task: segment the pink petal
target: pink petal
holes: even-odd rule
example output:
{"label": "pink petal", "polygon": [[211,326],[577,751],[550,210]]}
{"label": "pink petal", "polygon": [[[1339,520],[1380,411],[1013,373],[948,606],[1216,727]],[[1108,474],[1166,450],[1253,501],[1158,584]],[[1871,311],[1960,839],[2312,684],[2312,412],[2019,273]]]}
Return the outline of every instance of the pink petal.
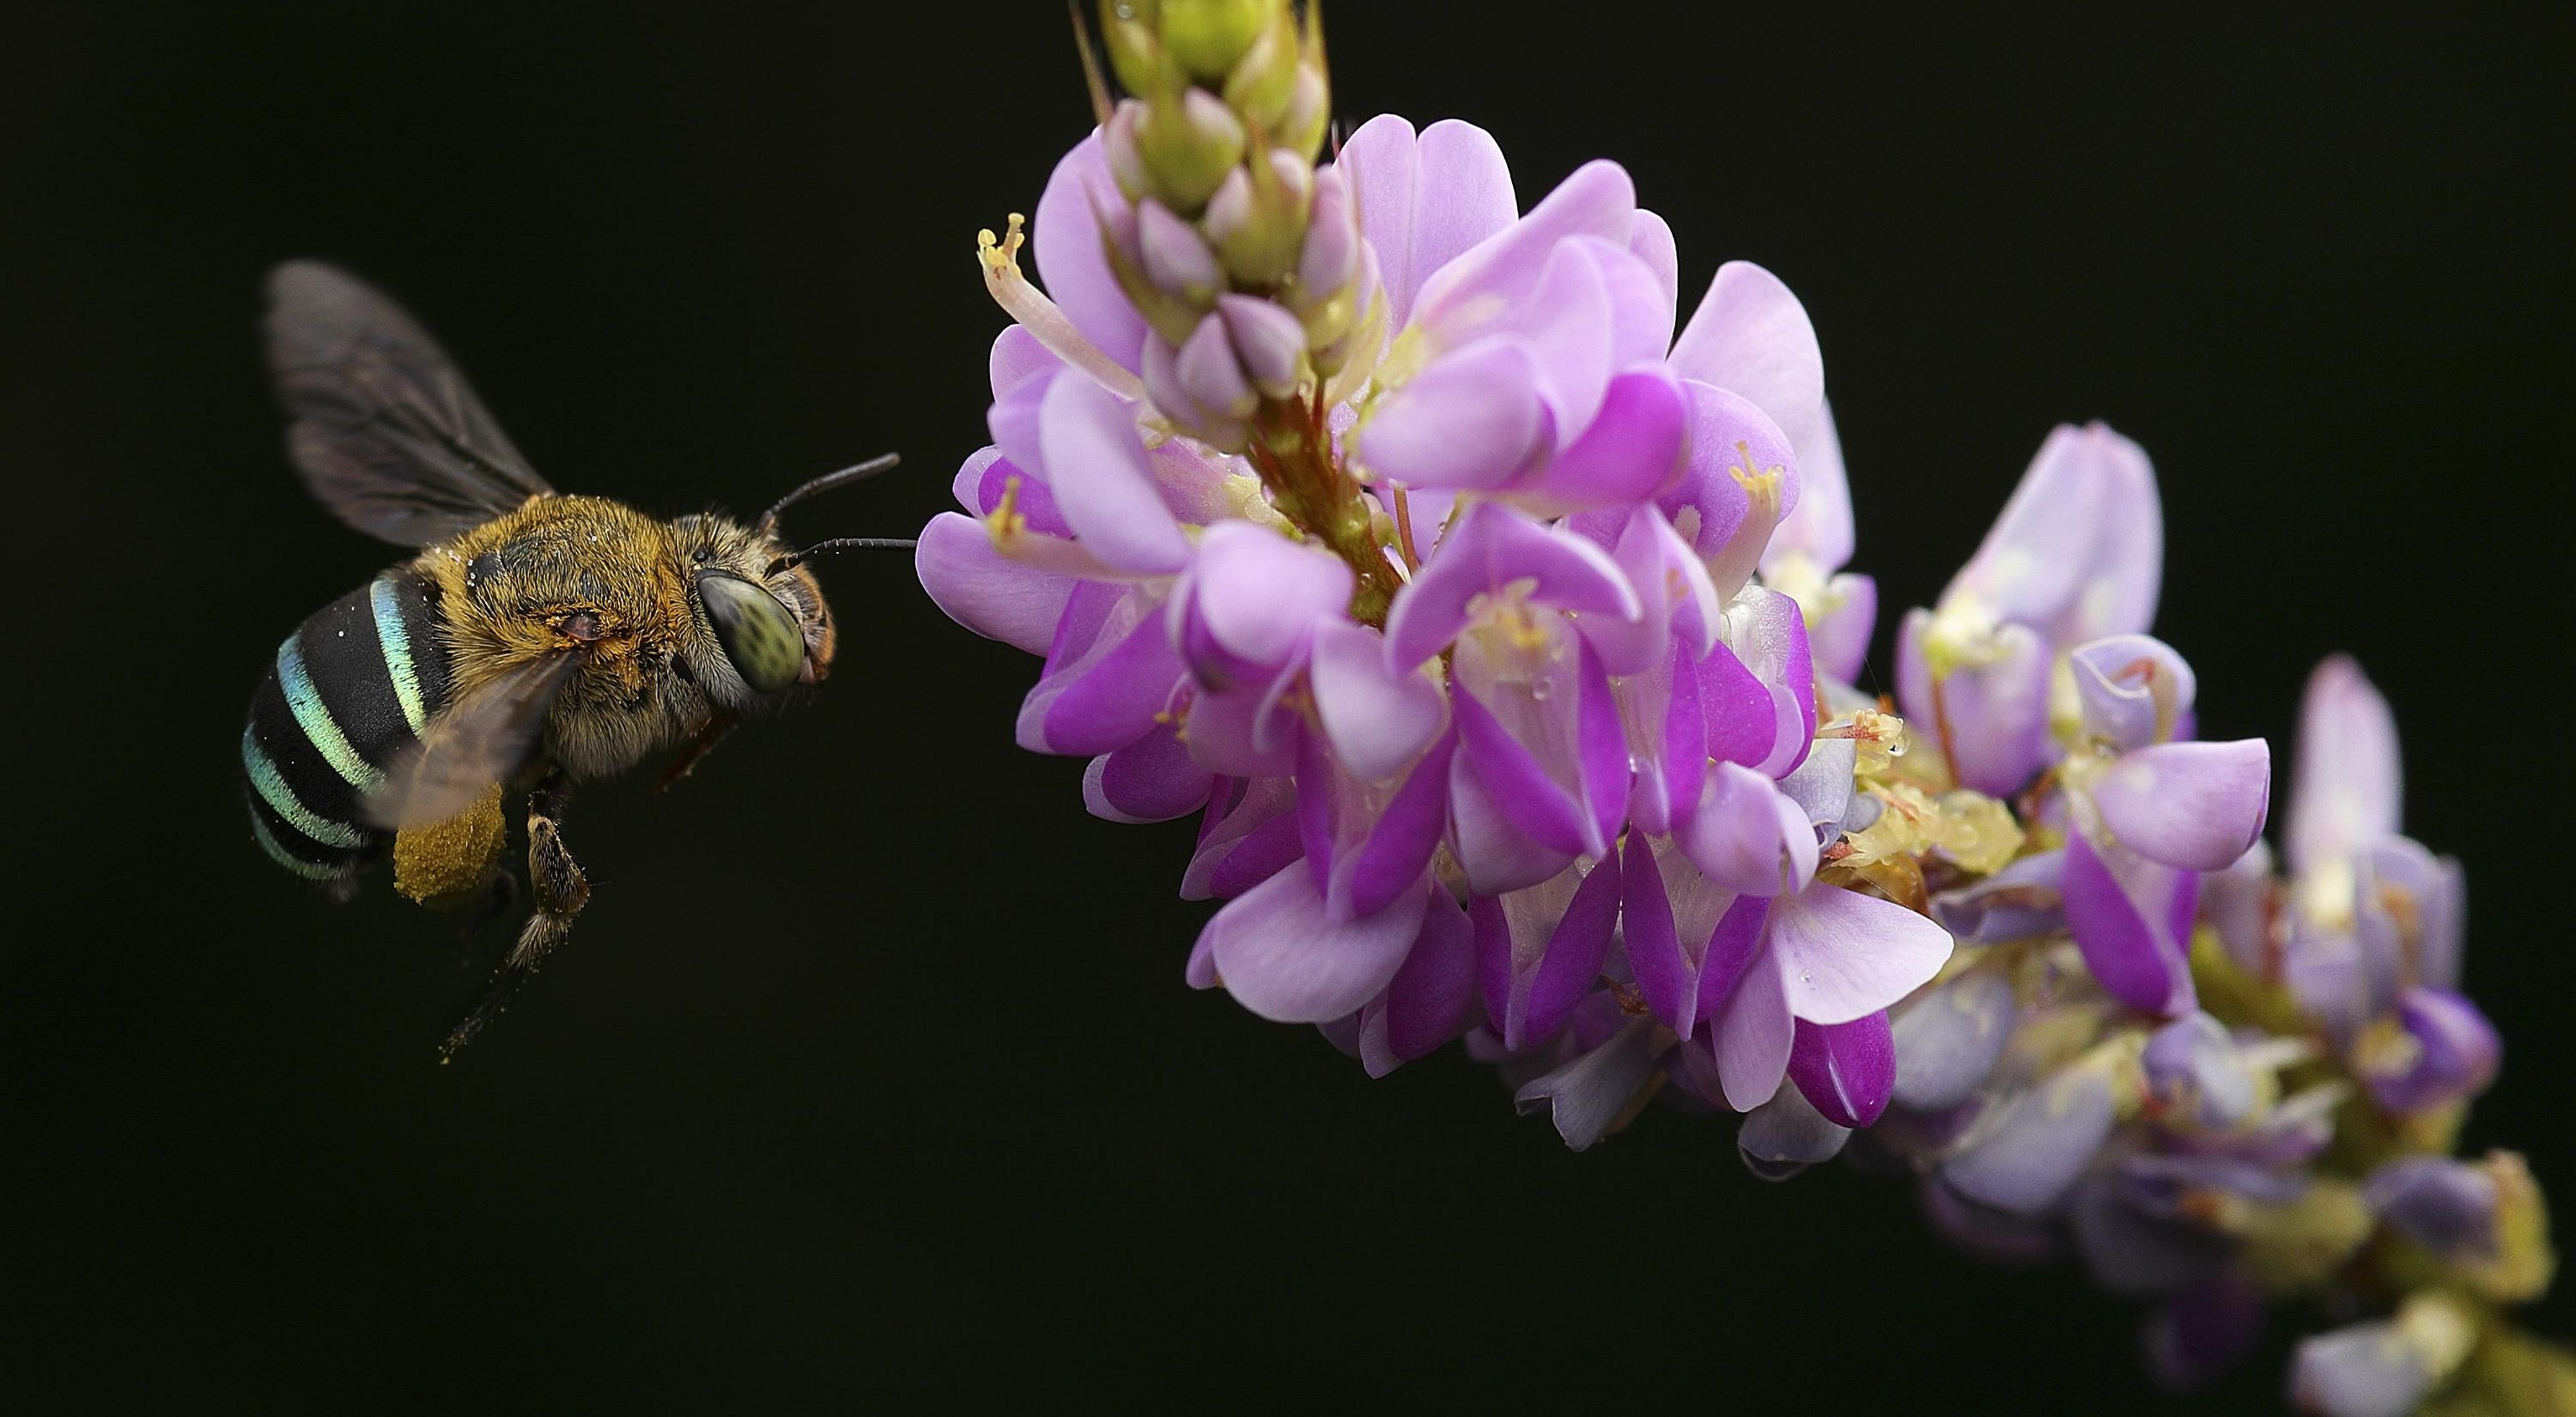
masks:
{"label": "pink petal", "polygon": [[1829,572],[1849,564],[1854,550],[1856,531],[1843,454],[1828,400],[1820,405],[1817,427],[1793,447],[1799,484],[1796,502],[1775,530],[1760,565],[1767,578],[1790,555],[1802,556],[1815,570]]}
{"label": "pink petal", "polygon": [[925,590],[942,611],[972,631],[1037,655],[1045,653],[1075,584],[1067,577],[1021,565],[999,554],[983,524],[957,513],[941,513],[922,530],[916,548],[916,571]]}
{"label": "pink petal", "polygon": [[2151,466],[2141,448],[2098,422],[2081,429],[2062,425],[2051,434],[1978,550],[1944,592],[1944,603],[1963,596],[1997,619],[2028,625],[2061,648],[2106,636],[2144,632],[2152,620],[2161,584],[2162,513]]}
{"label": "pink petal", "polygon": [[1436,655],[1464,628],[1474,599],[1524,579],[1532,581],[1531,602],[1565,610],[1637,620],[1644,606],[1609,553],[1582,537],[1557,533],[1495,503],[1478,502],[1464,512],[1414,579],[1398,594],[1386,625],[1389,667],[1410,671]]}
{"label": "pink petal", "polygon": [[2266,819],[2270,784],[2270,753],[2264,739],[2221,743],[2168,743],[2123,754],[2092,784],[2092,798],[2112,836],[2149,860],[2188,870],[2223,871],[2245,853],[2259,837]]}
{"label": "pink petal", "polygon": [[2351,658],[2337,654],[2320,663],[2309,680],[2302,709],[2293,792],[2285,828],[2284,853],[2293,871],[2308,872],[2356,855],[2382,837],[2396,835],[2400,824],[2402,773],[2397,731],[2387,703]]}
{"label": "pink petal", "polygon": [[1191,545],[1168,509],[1128,405],[1084,378],[1059,377],[1047,388],[1041,408],[1039,437],[1049,484],[1066,519],[1087,548],[1114,566],[1142,573],[1176,573],[1189,562]]}
{"label": "pink petal", "polygon": [[1111,821],[1139,823],[1171,820],[1197,810],[1207,799],[1214,777],[1193,761],[1169,724],[1163,724],[1135,743],[1093,760],[1086,772],[1083,785],[1086,807],[1095,815]]}
{"label": "pink petal", "polygon": [[1524,476],[1554,444],[1556,429],[1544,396],[1541,363],[1531,343],[1516,335],[1500,335],[1475,342],[1440,358],[1383,398],[1358,430],[1352,449],[1367,479],[1443,488],[1500,488]]}
{"label": "pink petal", "polygon": [[1465,912],[1445,890],[1434,886],[1427,890],[1428,905],[1414,943],[1384,994],[1360,1010],[1358,1050],[1369,1075],[1381,1078],[1403,1062],[1426,1056],[1459,1034],[1476,989],[1473,928]]}
{"label": "pink petal", "polygon": [[1794,1022],[1776,963],[1766,955],[1753,960],[1712,1020],[1713,1046],[1726,1102],[1739,1111],[1749,1111],[1773,1097],[1785,1075],[1794,1040]]}
{"label": "pink petal", "polygon": [[1452,756],[1450,774],[1451,846],[1475,895],[1490,896],[1527,888],[1556,876],[1572,861],[1574,852],[1554,850],[1535,841],[1487,789],[1465,753]]}
{"label": "pink petal", "polygon": [[1382,115],[1363,125],[1344,144],[1337,165],[1348,174],[1362,217],[1364,233],[1377,252],[1381,279],[1391,304],[1390,319],[1397,326],[1406,321],[1422,281],[1455,257],[1511,225],[1519,214],[1508,168],[1498,145],[1486,131],[1455,119],[1435,123],[1418,135],[1401,117]]}
{"label": "pink petal", "polygon": [[2148,861],[2117,845],[2099,846],[2080,830],[2068,833],[2060,884],[2067,920],[2086,965],[2111,996],[2128,1007],[2161,1016],[2187,1014],[2197,1003],[2188,963],[2189,914],[2196,897],[2192,876]]}
{"label": "pink petal", "polygon": [[1895,1054],[1888,1017],[1883,1009],[1840,1025],[1821,1025],[1802,1020],[1796,1024],[1788,1075],[1798,1091],[1829,1121],[1844,1128],[1870,1127],[1883,1114],[1892,1094],[1895,1074]]}
{"label": "pink petal", "polygon": [[1789,1008],[1797,1017],[1819,1024],[1844,1024],[1895,1004],[1936,975],[1953,951],[1951,935],[1930,919],[1895,903],[1831,886],[1818,885],[1774,901],[1769,927],[1772,953],[1777,960]]}
{"label": "pink petal", "polygon": [[1221,909],[1205,929],[1210,961],[1226,989],[1255,1014],[1279,1022],[1324,1022],[1354,1012],[1385,988],[1400,969],[1420,927],[1428,902],[1427,893],[1413,893],[1378,914],[1344,924],[1332,923],[1307,871],[1280,872]]}
{"label": "pink petal", "polygon": [[1739,261],[1723,264],[1704,299],[1674,343],[1669,364],[1678,374],[1736,393],[1760,407],[1794,444],[1805,442],[1822,420],[1823,380],[1820,350],[1811,324],[1801,304],[1777,277],[1753,263]]}
{"label": "pink petal", "polygon": [[1518,221],[1456,257],[1423,280],[1407,321],[1411,326],[1439,328],[1447,321],[1479,319],[1479,312],[1511,308],[1527,298],[1537,286],[1548,255],[1566,238],[1586,234],[1625,244],[1634,210],[1634,191],[1627,173],[1614,163],[1596,160],[1577,170]]}
{"label": "pink petal", "polygon": [[1146,325],[1117,284],[1103,249],[1096,212],[1126,207],[1110,173],[1099,133],[1095,132],[1067,153],[1055,168],[1037,206],[1030,234],[1030,259],[1047,294],[1091,343],[1130,372],[1139,369]]}
{"label": "pink petal", "polygon": [[1676,826],[1675,839],[1694,866],[1725,888],[1753,895],[1776,895],[1798,891],[1813,878],[1818,854],[1815,833],[1803,808],[1779,791],[1773,780],[1735,763],[1719,762],[1712,771],[1698,807],[1687,821]]}
{"label": "pink petal", "polygon": [[1384,636],[1347,620],[1333,619],[1317,625],[1309,671],[1318,714],[1337,757],[1359,778],[1370,781],[1387,777],[1411,763],[1439,732],[1447,703],[1438,683],[1418,669],[1399,671],[1388,668]]}

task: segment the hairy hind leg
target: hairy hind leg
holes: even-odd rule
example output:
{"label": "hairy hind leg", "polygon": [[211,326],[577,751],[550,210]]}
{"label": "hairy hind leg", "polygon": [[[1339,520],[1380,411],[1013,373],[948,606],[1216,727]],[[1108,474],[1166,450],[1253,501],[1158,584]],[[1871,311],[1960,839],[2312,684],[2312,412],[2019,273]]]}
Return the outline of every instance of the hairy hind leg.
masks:
{"label": "hairy hind leg", "polygon": [[550,771],[530,793],[528,817],[530,879],[537,906],[481,998],[441,1043],[441,1060],[449,1060],[507,1007],[519,989],[570,931],[572,922],[591,897],[590,881],[562,841],[560,823],[569,794],[569,784],[558,771]]}

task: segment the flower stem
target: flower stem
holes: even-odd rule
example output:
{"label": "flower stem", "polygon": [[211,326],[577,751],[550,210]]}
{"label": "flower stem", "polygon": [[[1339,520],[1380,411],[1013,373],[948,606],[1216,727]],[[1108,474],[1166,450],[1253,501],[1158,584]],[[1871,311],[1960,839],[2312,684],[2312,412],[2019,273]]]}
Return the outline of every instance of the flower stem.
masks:
{"label": "flower stem", "polygon": [[1351,566],[1357,581],[1349,613],[1364,624],[1382,625],[1396,589],[1396,577],[1378,542],[1370,510],[1357,482],[1343,471],[1334,455],[1321,404],[1308,393],[1285,399],[1264,399],[1254,415],[1247,453],[1282,516]]}

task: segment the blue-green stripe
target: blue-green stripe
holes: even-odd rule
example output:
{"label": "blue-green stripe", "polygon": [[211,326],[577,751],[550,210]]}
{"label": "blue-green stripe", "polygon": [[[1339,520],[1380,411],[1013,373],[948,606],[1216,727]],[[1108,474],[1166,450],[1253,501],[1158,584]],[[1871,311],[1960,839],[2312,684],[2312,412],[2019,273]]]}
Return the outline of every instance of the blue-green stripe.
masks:
{"label": "blue-green stripe", "polygon": [[282,644],[277,655],[277,667],[282,691],[296,719],[310,741],[344,780],[362,794],[373,791],[382,781],[382,773],[355,750],[329,712],[308,673],[296,636],[289,636]]}
{"label": "blue-green stripe", "polygon": [[256,839],[265,852],[278,864],[297,875],[311,880],[324,881],[336,879],[346,874],[346,867],[322,865],[301,859],[285,849],[278,841],[258,813],[254,810],[250,815]]}
{"label": "blue-green stripe", "polygon": [[261,798],[295,829],[320,844],[354,850],[365,844],[365,837],[356,827],[326,818],[310,810],[297,798],[250,729],[244,729],[242,752],[246,773]]}
{"label": "blue-green stripe", "polygon": [[371,605],[380,643],[392,684],[410,729],[416,737],[424,731],[426,715],[415,665],[412,659],[409,634],[400,614],[397,584],[389,577],[381,577],[371,585]]}

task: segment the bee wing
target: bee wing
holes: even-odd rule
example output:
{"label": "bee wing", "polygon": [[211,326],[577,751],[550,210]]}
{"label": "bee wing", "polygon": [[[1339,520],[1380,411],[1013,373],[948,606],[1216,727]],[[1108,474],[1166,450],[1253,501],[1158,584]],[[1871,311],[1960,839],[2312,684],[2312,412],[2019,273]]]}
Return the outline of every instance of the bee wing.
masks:
{"label": "bee wing", "polygon": [[556,699],[586,658],[585,651],[569,650],[522,662],[445,709],[430,723],[424,736],[396,754],[386,767],[383,782],[362,801],[362,809],[375,826],[400,830],[446,822],[466,811],[493,783],[506,781],[527,763]]}
{"label": "bee wing", "polygon": [[436,342],[391,299],[347,273],[317,262],[299,261],[279,266],[269,278],[268,352],[281,403],[290,420],[288,448],[308,487],[336,516],[360,531],[403,545],[422,546],[446,539],[553,489],[527,463]]}

